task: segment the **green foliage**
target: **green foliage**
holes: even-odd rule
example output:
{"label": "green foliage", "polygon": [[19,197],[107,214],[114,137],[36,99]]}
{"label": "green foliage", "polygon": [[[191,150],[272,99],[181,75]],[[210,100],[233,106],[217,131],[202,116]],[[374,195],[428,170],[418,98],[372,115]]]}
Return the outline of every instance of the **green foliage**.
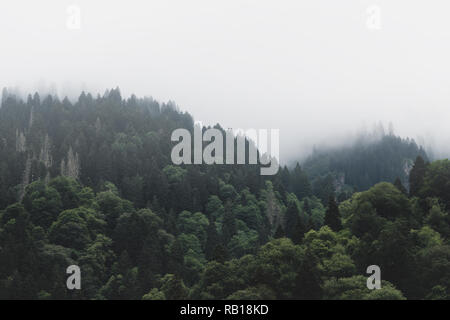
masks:
{"label": "green foliage", "polygon": [[50,241],[56,244],[80,250],[84,249],[91,240],[86,219],[84,217],[86,213],[83,209],[73,209],[64,211],[59,215],[57,219],[52,225],[49,230],[49,237]]}
{"label": "green foliage", "polygon": [[230,200],[225,205],[223,221],[222,226],[222,240],[224,244],[227,244],[231,239],[237,232],[237,229],[235,216],[232,207]]}
{"label": "green foliage", "polygon": [[306,230],[299,229],[301,230],[296,230],[301,223],[302,223],[300,215],[300,211],[299,211],[297,202],[292,200],[288,202],[288,204],[287,209],[285,213],[285,230],[286,236],[292,239],[297,231],[303,232]]}
{"label": "green foliage", "polygon": [[410,204],[407,197],[403,193],[390,183],[379,183],[366,192],[361,193],[360,197],[357,201],[363,202],[367,202],[371,204],[376,211],[378,215],[384,218],[391,220],[398,217],[406,217],[410,215]]}
{"label": "green foliage", "polygon": [[254,287],[249,287],[243,290],[239,290],[235,292],[226,298],[228,300],[275,300],[276,298],[275,293],[269,288],[267,286],[261,285],[262,286]]}
{"label": "green foliage", "polygon": [[369,290],[366,286],[366,277],[360,275],[347,278],[331,279],[324,282],[324,295],[325,299],[338,300],[405,300],[403,294],[387,281],[382,281],[381,289],[375,290]]}
{"label": "green foliage", "polygon": [[157,289],[158,288],[152,288],[149,293],[145,294],[142,298],[142,300],[166,300],[165,294]]}
{"label": "green foliage", "polygon": [[166,298],[166,299],[171,300],[183,300],[187,299],[189,294],[188,290],[181,279],[177,276],[172,274],[166,274],[161,280],[162,284],[161,286],[161,290]]}
{"label": "green foliage", "polygon": [[[426,155],[414,142],[384,134],[372,141],[361,140],[352,146],[330,151],[316,151],[302,166],[282,167],[276,176],[261,176],[258,166],[222,165],[173,165],[170,159],[171,132],[178,127],[193,131],[193,120],[189,114],[180,112],[173,103],[161,104],[151,99],[122,99],[118,88],[95,98],[83,93],[75,103],[50,97],[30,96],[26,102],[16,98],[5,98],[0,109],[0,269],[0,299],[135,299],[154,300],[195,298],[200,299],[405,299],[449,299],[450,273],[449,225],[450,163],[447,159],[426,164]],[[83,291],[71,291],[66,288],[66,267],[73,264],[81,266]],[[382,272],[382,290],[367,290],[365,269],[372,264],[380,265]],[[417,157],[409,178],[410,194],[405,191],[412,162]]]}
{"label": "green foliage", "polygon": [[242,231],[238,231],[236,235],[233,236],[228,245],[229,251],[234,257],[240,257],[246,254],[254,253],[258,245],[258,233],[254,230],[250,230],[246,232]]}
{"label": "green foliage", "polygon": [[335,197],[330,197],[327,210],[325,214],[325,218],[324,223],[329,226],[332,230],[337,231],[341,230],[342,229],[342,225],[341,220],[339,209],[334,198]]}
{"label": "green foliage", "polygon": [[209,224],[207,217],[200,212],[194,213],[194,214],[188,211],[183,211],[178,215],[177,222],[177,230],[182,233],[195,235],[204,247],[207,237],[207,231]]}
{"label": "green foliage", "polygon": [[313,154],[307,159],[303,165],[304,169],[312,181],[312,185],[319,183],[318,186],[323,185],[316,190],[324,194],[323,201],[327,201],[330,194],[324,193],[322,187],[326,187],[326,179],[329,174],[333,179],[333,183],[338,194],[344,186],[348,186],[352,189],[360,191],[366,190],[375,184],[381,181],[394,181],[398,176],[403,183],[408,182],[408,177],[406,168],[419,156],[423,159],[428,159],[423,149],[416,144],[413,140],[407,139],[403,139],[392,134],[385,134],[383,128],[378,128],[379,132],[375,132],[371,135],[360,135],[356,141],[344,147],[331,149],[314,150]]}
{"label": "green foliage", "polygon": [[433,162],[427,166],[424,178],[423,179],[423,183],[420,190],[422,197],[436,197],[442,200],[448,210],[450,207],[450,161],[446,159]]}
{"label": "green foliage", "polygon": [[26,193],[23,200],[23,203],[28,212],[30,213],[33,224],[47,228],[51,225],[53,221],[57,218],[63,207],[63,206],[59,192],[55,188],[47,186],[43,181],[35,181],[26,188]]}
{"label": "green foliage", "polygon": [[410,189],[410,195],[413,196],[417,196],[423,187],[426,169],[426,164],[424,160],[421,156],[418,156],[415,161],[414,165],[410,173],[409,179]]}

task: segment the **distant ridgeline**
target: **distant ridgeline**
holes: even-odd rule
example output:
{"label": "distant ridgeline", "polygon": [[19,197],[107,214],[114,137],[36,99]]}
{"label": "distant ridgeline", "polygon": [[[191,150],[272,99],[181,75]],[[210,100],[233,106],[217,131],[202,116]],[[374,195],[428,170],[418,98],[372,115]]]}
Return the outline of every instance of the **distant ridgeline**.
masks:
{"label": "distant ridgeline", "polygon": [[[190,115],[179,111],[174,103],[160,103],[150,98],[138,98],[133,95],[128,99],[122,99],[119,89],[114,89],[95,97],[90,94],[82,93],[77,101],[73,103],[66,98],[62,100],[49,95],[41,97],[36,93],[24,100],[4,90],[0,112],[0,190],[0,209],[22,199],[29,184],[38,180],[47,180],[61,175],[75,179],[99,191],[106,182],[112,182],[126,199],[131,200],[138,207],[144,207],[156,198],[166,208],[184,209],[188,208],[202,210],[210,193],[203,189],[217,190],[218,186],[211,186],[211,176],[218,178],[240,190],[248,188],[254,193],[265,187],[265,180],[272,180],[277,191],[281,193],[292,192],[300,199],[314,194],[325,204],[334,192],[340,200],[346,199],[355,191],[366,190],[380,181],[394,182],[397,177],[408,190],[408,175],[418,154],[427,161],[426,152],[412,140],[399,138],[392,133],[384,134],[384,130],[360,138],[350,146],[333,149],[316,150],[302,165],[292,169],[282,168],[279,174],[269,179],[258,176],[258,166],[187,166],[188,173],[175,170],[170,159],[172,144],[170,137],[174,129],[184,128],[192,131],[194,122]],[[185,176],[181,197],[172,198],[166,194],[173,183],[171,176],[175,171]]]}
{"label": "distant ridgeline", "polygon": [[[425,152],[412,141],[384,134],[375,139],[361,139],[350,147],[314,153],[302,166],[283,167],[274,176],[261,176],[259,165],[173,165],[171,133],[176,129],[194,130],[194,123],[191,115],[179,111],[173,103],[161,104],[149,98],[123,98],[116,88],[98,97],[83,93],[77,101],[35,94],[24,100],[4,92],[0,112],[0,299],[307,299],[450,299],[450,214],[450,160],[427,162]],[[367,267],[375,264],[382,269],[382,289],[367,290]],[[81,290],[72,290],[66,283],[68,266],[78,266],[81,271]],[[409,192],[404,188],[409,174]]]}
{"label": "distant ridgeline", "polygon": [[40,97],[38,92],[23,99],[4,90],[0,110],[0,198],[0,209],[23,199],[28,185],[35,181],[41,180],[47,182],[54,177],[61,176],[72,178],[97,191],[103,188],[106,182],[114,184],[122,196],[131,201],[138,207],[144,207],[156,199],[164,208],[178,210],[183,209],[202,210],[211,192],[216,192],[219,187],[219,178],[239,189],[248,188],[254,193],[264,186],[264,179],[259,176],[259,165],[196,166],[174,166],[170,158],[173,145],[171,134],[176,129],[183,128],[193,132],[194,122],[190,114],[179,111],[177,106],[172,102],[160,103],[150,98],[138,98],[133,95],[127,99],[122,99],[119,88],[107,91],[104,95],[93,96],[83,92],[75,102],[49,95]]}
{"label": "distant ridgeline", "polygon": [[312,184],[314,193],[321,198],[321,193],[331,183],[334,187],[338,196],[349,196],[352,191],[363,191],[382,181],[393,183],[398,177],[407,190],[409,186],[409,174],[416,158],[420,155],[425,161],[429,160],[423,148],[418,146],[415,141],[408,138],[403,139],[391,133],[387,134],[381,133],[377,138],[371,137],[361,137],[350,146],[333,149],[314,150],[313,154],[303,163],[302,167],[307,174]]}

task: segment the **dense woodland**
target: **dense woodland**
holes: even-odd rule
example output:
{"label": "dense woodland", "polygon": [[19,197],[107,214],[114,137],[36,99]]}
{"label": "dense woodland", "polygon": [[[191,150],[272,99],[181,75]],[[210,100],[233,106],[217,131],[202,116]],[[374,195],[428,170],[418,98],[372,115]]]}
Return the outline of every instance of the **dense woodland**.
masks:
{"label": "dense woodland", "polygon": [[[122,98],[119,89],[114,89],[96,97],[83,93],[76,102],[35,94],[22,99],[4,90],[0,111],[0,299],[450,299],[450,160],[429,161],[424,151],[412,141],[399,138],[390,132],[373,141],[360,141],[345,149],[315,152],[305,163],[283,168],[274,176],[261,176],[258,165],[173,165],[170,159],[173,143],[170,138],[173,130],[183,128],[193,131],[193,119],[188,113],[180,112],[174,103],[160,103],[150,98]],[[383,289],[370,291],[366,286],[366,267],[380,265]],[[82,290],[68,290],[66,268],[74,264],[81,267]]]}
{"label": "dense woodland", "polygon": [[304,161],[303,166],[311,182],[314,194],[326,202],[330,192],[336,192],[337,197],[341,200],[345,200],[357,191],[364,191],[381,181],[394,181],[398,178],[404,187],[409,188],[409,174],[418,155],[425,161],[429,161],[426,152],[409,138],[403,139],[395,135],[392,126],[387,134],[380,123],[372,132],[361,132],[353,143],[337,148],[330,148],[314,149],[312,154]]}

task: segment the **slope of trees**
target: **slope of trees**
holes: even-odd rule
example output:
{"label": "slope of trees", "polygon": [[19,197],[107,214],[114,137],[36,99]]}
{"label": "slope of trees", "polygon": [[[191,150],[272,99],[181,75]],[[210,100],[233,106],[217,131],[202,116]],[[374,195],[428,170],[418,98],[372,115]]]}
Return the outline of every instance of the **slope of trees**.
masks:
{"label": "slope of trees", "polygon": [[409,187],[409,174],[416,157],[420,156],[426,162],[427,156],[424,150],[412,140],[399,138],[392,133],[386,134],[382,131],[375,136],[362,136],[355,142],[349,146],[333,149],[316,150],[302,165],[312,181],[314,194],[326,202],[330,193],[330,185],[337,187],[338,195],[342,198],[348,197],[350,190],[362,191],[368,189],[375,184],[381,181],[393,181],[397,178],[405,187]]}
{"label": "slope of trees", "polygon": [[[298,165],[291,169],[283,167],[276,176],[261,176],[257,165],[173,165],[170,160],[171,132],[178,127],[193,130],[193,121],[189,114],[178,111],[174,104],[161,104],[151,99],[122,99],[119,90],[115,89],[95,98],[83,93],[75,104],[52,97],[29,96],[26,102],[12,96],[3,97],[0,117],[0,299],[346,299],[450,299],[449,193],[450,169],[449,160],[432,162],[417,159],[410,177],[410,191],[388,182],[381,182],[360,193],[349,193],[345,200],[335,196],[335,185],[310,183],[307,171]],[[373,291],[366,288],[366,267],[375,264],[382,269],[382,289]],[[82,290],[66,289],[66,267],[74,264],[80,266],[82,273]]]}

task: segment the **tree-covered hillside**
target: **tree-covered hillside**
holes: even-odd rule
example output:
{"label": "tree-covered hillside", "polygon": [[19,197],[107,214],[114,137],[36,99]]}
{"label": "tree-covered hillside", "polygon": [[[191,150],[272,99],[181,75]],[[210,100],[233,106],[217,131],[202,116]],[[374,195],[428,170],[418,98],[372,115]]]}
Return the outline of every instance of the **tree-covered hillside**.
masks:
{"label": "tree-covered hillside", "polygon": [[366,190],[375,184],[382,181],[394,181],[398,178],[405,188],[409,189],[409,173],[417,156],[421,156],[426,162],[428,158],[425,151],[412,140],[404,139],[394,135],[393,131],[385,135],[384,128],[380,127],[371,134],[361,134],[355,142],[339,148],[329,148],[315,149],[312,155],[304,161],[303,167],[312,182],[314,194],[322,198],[328,184],[332,183],[341,199],[349,196],[349,192]]}
{"label": "tree-covered hillside", "polygon": [[[258,165],[174,165],[170,160],[172,131],[181,127],[193,132],[193,119],[189,114],[180,112],[173,103],[163,104],[148,98],[123,99],[116,88],[98,97],[83,93],[76,102],[36,94],[24,100],[4,92],[0,113],[0,299],[349,299],[448,299],[450,281],[449,211],[450,207],[450,162],[446,160],[429,163],[420,149],[396,137],[386,135],[380,147],[368,147],[351,157],[351,153],[330,157],[326,169],[308,177],[313,159],[304,171],[300,165],[281,168],[275,176],[261,176]],[[349,185],[358,186],[359,176],[367,174],[373,186],[360,187],[363,192],[353,193],[350,188],[344,198],[340,198],[334,184],[310,184],[310,179],[345,172],[339,165],[363,163],[361,159],[368,162],[353,170],[355,180],[345,180]],[[369,290],[366,286],[368,265],[380,265],[382,277],[382,290]],[[408,180],[409,191],[401,183],[391,184],[398,175],[397,161],[414,157],[415,162],[410,174],[399,178]],[[81,270],[81,290],[67,290],[66,267],[77,264]]]}

